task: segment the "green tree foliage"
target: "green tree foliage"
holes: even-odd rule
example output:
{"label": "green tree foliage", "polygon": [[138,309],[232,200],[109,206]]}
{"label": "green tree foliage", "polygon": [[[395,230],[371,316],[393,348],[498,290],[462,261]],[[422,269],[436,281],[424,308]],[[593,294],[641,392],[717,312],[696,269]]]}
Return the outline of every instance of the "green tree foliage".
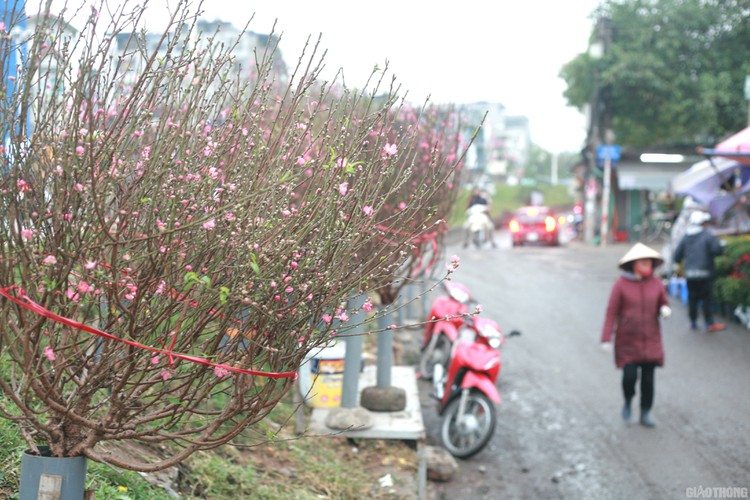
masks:
{"label": "green tree foliage", "polygon": [[528,161],[524,169],[524,177],[528,179],[532,179],[543,182],[550,182],[551,170],[552,154],[540,147],[532,143],[529,153]]}
{"label": "green tree foliage", "polygon": [[750,0],[610,0],[602,4],[596,15],[610,19],[609,29],[604,32],[593,30],[592,37],[606,40],[606,51],[600,59],[586,53],[580,54],[565,65],[560,74],[567,84],[565,96],[569,104],[580,109],[590,102],[596,85],[602,90],[619,142],[630,146],[712,144],[744,127],[747,119],[747,105],[743,92],[745,77],[750,74],[750,61],[746,56],[750,33]]}
{"label": "green tree foliage", "polygon": [[[553,154],[535,144],[532,144],[529,153],[529,157],[524,169],[524,179],[532,179],[540,183],[550,183],[552,178],[552,174]],[[558,167],[557,176],[558,180],[562,180],[571,177],[571,172],[574,165],[580,158],[579,153],[560,153],[557,158]]]}

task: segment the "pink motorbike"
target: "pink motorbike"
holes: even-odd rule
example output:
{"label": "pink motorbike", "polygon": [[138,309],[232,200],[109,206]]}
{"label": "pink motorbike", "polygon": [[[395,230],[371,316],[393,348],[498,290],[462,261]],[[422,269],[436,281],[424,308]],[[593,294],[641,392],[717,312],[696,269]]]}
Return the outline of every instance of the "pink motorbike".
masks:
{"label": "pink motorbike", "polygon": [[[454,456],[460,458],[468,458],[482,450],[490,440],[494,432],[497,418],[495,405],[501,402],[500,395],[496,385],[501,367],[499,348],[504,344],[505,338],[498,324],[492,319],[477,317],[463,317],[463,324],[454,343],[447,369],[440,363],[434,363],[432,376],[435,396],[439,402],[439,412],[441,416],[440,433],[443,445]],[[515,330],[510,332],[509,336],[521,335]]]}
{"label": "pink motorbike", "polygon": [[419,364],[420,375],[423,380],[431,380],[433,375],[435,365],[439,364],[446,368],[449,361],[452,347],[458,337],[459,328],[464,324],[464,317],[469,311],[469,305],[472,299],[467,287],[459,283],[444,281],[443,286],[446,294],[436,298],[431,307],[425,327]]}

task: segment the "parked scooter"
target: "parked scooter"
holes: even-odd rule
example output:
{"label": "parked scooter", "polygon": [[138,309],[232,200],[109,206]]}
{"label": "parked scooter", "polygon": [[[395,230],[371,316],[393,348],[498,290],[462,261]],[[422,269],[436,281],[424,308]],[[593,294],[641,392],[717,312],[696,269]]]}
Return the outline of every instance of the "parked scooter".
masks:
{"label": "parked scooter", "polygon": [[464,322],[464,315],[469,312],[469,304],[472,300],[470,293],[464,285],[450,281],[444,281],[443,285],[446,295],[442,295],[436,298],[431,307],[428,317],[430,321],[426,322],[419,366],[420,373],[422,379],[431,381],[435,364],[441,364],[445,368],[447,367],[452,347],[458,336],[458,331]]}
{"label": "parked scooter", "polygon": [[[439,400],[439,412],[441,416],[440,434],[443,445],[454,456],[460,458],[468,458],[482,450],[490,440],[494,432],[497,418],[495,405],[501,401],[496,385],[501,366],[499,348],[505,343],[505,338],[498,324],[491,319],[479,317],[465,317],[457,340],[453,345],[450,361],[446,372],[443,364],[435,363],[433,369],[434,396]],[[513,330],[508,336],[520,335],[520,332]]]}

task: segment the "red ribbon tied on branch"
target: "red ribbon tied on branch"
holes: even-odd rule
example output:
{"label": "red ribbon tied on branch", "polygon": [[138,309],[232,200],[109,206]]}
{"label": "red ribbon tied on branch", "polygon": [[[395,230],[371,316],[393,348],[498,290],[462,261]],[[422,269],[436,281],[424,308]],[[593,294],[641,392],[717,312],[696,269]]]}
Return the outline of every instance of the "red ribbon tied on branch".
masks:
{"label": "red ribbon tied on branch", "polygon": [[[207,359],[178,353],[165,349],[156,348],[125,339],[120,338],[113,335],[52,312],[33,301],[24,293],[23,289],[17,286],[0,287],[0,294],[9,300],[26,309],[53,321],[58,322],[79,330],[87,332],[105,339],[120,342],[131,346],[167,356],[171,360],[175,358],[203,365],[208,367],[224,369],[228,371],[246,375],[259,376],[271,378],[291,378],[296,381],[297,372],[265,372],[241,368],[219,363],[214,363]],[[13,290],[18,290],[18,298],[11,294]]]}

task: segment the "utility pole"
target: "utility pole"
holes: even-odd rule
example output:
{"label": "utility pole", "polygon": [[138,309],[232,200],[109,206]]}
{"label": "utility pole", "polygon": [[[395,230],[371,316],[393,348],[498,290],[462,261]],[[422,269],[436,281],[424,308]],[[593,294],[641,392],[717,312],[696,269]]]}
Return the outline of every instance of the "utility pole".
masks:
{"label": "utility pole", "polygon": [[552,185],[558,185],[558,171],[559,153],[553,153],[551,159],[551,170],[550,181]]}
{"label": "utility pole", "polygon": [[609,230],[609,210],[611,187],[611,179],[614,162],[618,160],[620,156],[619,146],[611,145],[614,141],[614,133],[608,129],[605,132],[605,145],[598,148],[597,153],[597,157],[603,160],[603,183],[602,181],[601,211],[600,246],[606,246],[608,242]]}
{"label": "utility pole", "polygon": [[[607,141],[604,136],[610,125],[610,118],[607,103],[608,93],[607,88],[603,86],[598,73],[598,68],[594,68],[594,85],[590,107],[589,126],[586,145],[588,154],[587,169],[584,181],[585,202],[584,207],[585,220],[584,233],[584,238],[587,243],[593,243],[597,224],[596,209],[596,180],[593,174],[597,167],[597,152],[599,145]],[[589,46],[589,55],[596,60],[601,59],[607,52],[611,39],[611,22],[609,18],[602,17],[597,20],[595,41]]]}

